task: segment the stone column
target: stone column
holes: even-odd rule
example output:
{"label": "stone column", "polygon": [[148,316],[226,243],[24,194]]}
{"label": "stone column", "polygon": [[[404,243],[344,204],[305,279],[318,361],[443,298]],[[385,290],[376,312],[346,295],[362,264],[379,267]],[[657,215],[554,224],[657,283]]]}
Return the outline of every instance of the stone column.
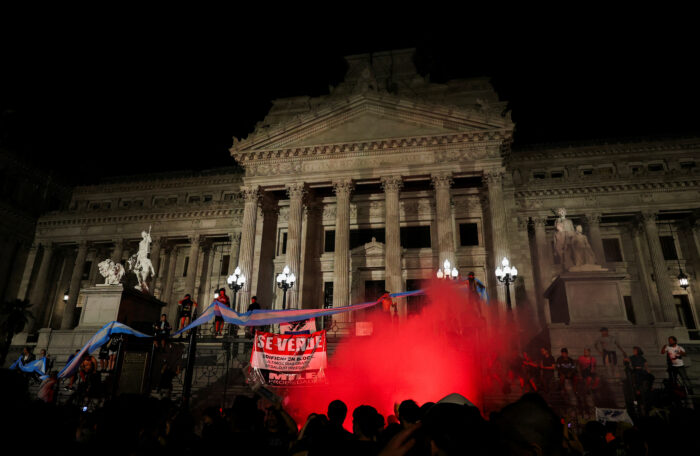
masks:
{"label": "stone column", "polygon": [[158,277],[159,271],[160,261],[161,241],[161,237],[160,236],[152,238],[150,257],[154,272],[154,274],[150,288],[152,295],[155,289],[156,279]]}
{"label": "stone column", "polygon": [[[340,307],[350,305],[349,271],[350,261],[349,236],[350,214],[350,195],[353,188],[353,184],[351,179],[345,179],[333,182],[333,186],[336,197],[336,214],[335,237],[334,266],[334,282],[333,307]],[[347,315],[341,314],[337,316],[337,321],[348,321]]]}
{"label": "stone column", "polygon": [[64,309],[62,317],[60,329],[63,330],[68,330],[73,328],[73,324],[76,306],[80,289],[80,285],[88,249],[87,241],[83,240],[79,242],[74,265],[70,280],[69,291],[69,299]]}
{"label": "stone column", "polygon": [[260,199],[260,191],[258,186],[241,187],[244,199],[244,208],[241,232],[241,239],[238,265],[241,269],[241,273],[245,276],[246,281],[243,287],[239,292],[238,299],[238,303],[246,303],[250,302],[250,292],[251,288],[254,254],[257,216]]}
{"label": "stone column", "polygon": [[[662,312],[654,282],[651,280],[652,276],[650,265],[648,261],[649,255],[644,245],[649,245],[644,238],[643,226],[638,223],[631,223],[627,227],[633,243],[635,254],[635,263],[637,267],[638,279],[641,286],[640,294],[646,298],[647,302],[646,306],[638,306],[644,308],[644,315],[640,317],[646,318],[645,323],[652,323],[657,321],[662,322]],[[638,323],[643,321],[639,318]],[[632,294],[634,297],[634,290]]]}
{"label": "stone column", "polygon": [[290,272],[296,276],[296,282],[292,288],[288,290],[286,303],[288,309],[294,309],[299,308],[298,298],[301,285],[301,251],[303,199],[306,192],[303,182],[287,185],[287,191],[290,201],[288,223],[288,235],[286,257],[286,264],[289,266]]}
{"label": "stone column", "polygon": [[48,284],[47,284],[54,248],[53,243],[49,241],[41,244],[43,248],[43,254],[38,273],[36,279],[33,283],[29,294],[29,298],[31,305],[31,310],[35,319],[30,327],[33,330],[43,325],[46,305],[44,301]]}
{"label": "stone column", "polygon": [[546,238],[546,226],[547,216],[532,217],[534,228],[536,251],[536,255],[537,277],[539,285],[537,289],[538,295],[538,301],[542,304],[538,311],[538,316],[540,323],[551,323],[551,318],[545,308],[548,300],[544,298],[543,294],[551,282],[549,254],[551,250]]}
{"label": "stone column", "polygon": [[587,221],[591,244],[591,246],[596,256],[598,264],[603,265],[607,262],[606,261],[602,239],[600,229],[601,214],[597,213],[584,214]]}
{"label": "stone column", "polygon": [[[167,270],[163,278],[165,282],[164,290],[160,298],[160,300],[171,304],[173,287],[175,280],[175,276],[177,261],[177,249],[175,245],[166,247],[166,253],[168,257],[168,263]],[[173,315],[168,317],[175,317]]]}
{"label": "stone column", "polygon": [[[203,265],[203,270],[200,277],[200,284],[197,303],[202,303],[205,309],[214,298],[210,292],[211,290],[211,279],[215,254],[215,246],[212,242],[206,250]],[[225,282],[219,286],[226,288],[229,292]]]}
{"label": "stone column", "polygon": [[[399,193],[403,183],[400,176],[388,176],[381,179],[383,188],[385,193],[385,271],[386,287],[391,293],[395,293],[404,291],[404,284],[402,274],[401,258],[400,225]],[[406,304],[405,299],[398,299],[397,304],[398,314],[400,318],[406,318]]]}
{"label": "stone column", "polygon": [[[491,276],[494,272],[495,268],[500,265],[503,258],[508,257],[511,261],[509,250],[505,209],[503,199],[503,190],[502,183],[504,175],[504,171],[496,169],[484,171],[484,180],[487,185],[489,212],[490,212],[492,241],[493,247],[493,260],[492,269],[487,273]],[[505,287],[497,284],[496,287],[497,296],[502,310],[506,310],[506,292]],[[515,308],[515,301],[511,300],[511,301]]]}
{"label": "stone column", "polygon": [[656,223],[657,213],[650,211],[643,211],[641,215],[651,257],[655,282],[658,293],[663,321],[673,323],[677,325],[679,324],[673,298],[672,288],[669,279],[665,259],[664,259]]}
{"label": "stone column", "polygon": [[28,298],[28,292],[29,286],[31,279],[32,273],[35,265],[38,246],[36,243],[33,243],[29,250],[28,256],[26,261],[17,296],[17,299],[23,300]]}
{"label": "stone column", "polygon": [[[239,264],[239,257],[241,241],[241,233],[230,233],[229,237],[231,241],[231,246],[229,254],[229,264],[228,271],[229,275],[233,274],[236,268]],[[246,277],[247,281],[250,277]]]}
{"label": "stone column", "polygon": [[452,183],[452,179],[450,174],[432,175],[432,182],[435,189],[436,213],[436,217],[438,248],[438,267],[441,267],[446,259],[450,261],[452,267],[457,267],[454,252],[455,252],[454,243],[450,188]]}
{"label": "stone column", "polygon": [[121,263],[123,255],[124,245],[124,238],[118,238],[114,240],[114,247],[112,253],[111,258],[114,263]]}
{"label": "stone column", "polygon": [[188,237],[190,243],[189,260],[184,292],[190,294],[193,298],[198,295],[195,289],[200,249],[201,238],[199,234],[195,234]]}

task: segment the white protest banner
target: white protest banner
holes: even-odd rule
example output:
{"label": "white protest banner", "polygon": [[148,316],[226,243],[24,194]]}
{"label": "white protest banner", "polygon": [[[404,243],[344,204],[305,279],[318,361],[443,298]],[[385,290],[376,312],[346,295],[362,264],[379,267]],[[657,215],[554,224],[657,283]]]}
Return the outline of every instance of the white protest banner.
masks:
{"label": "white protest banner", "polygon": [[262,382],[272,386],[294,386],[314,384],[325,382],[324,370],[327,366],[326,331],[318,331],[308,335],[284,334],[276,334],[264,332],[256,332],[251,359],[251,367],[257,371]]}
{"label": "white protest banner", "polygon": [[596,420],[603,423],[603,424],[609,421],[612,422],[623,422],[631,424],[634,424],[626,409],[599,408],[596,408],[595,411],[596,416]]}
{"label": "white protest banner", "polygon": [[315,318],[310,318],[312,319],[303,320],[280,324],[280,334],[310,334],[316,332],[316,327]]}

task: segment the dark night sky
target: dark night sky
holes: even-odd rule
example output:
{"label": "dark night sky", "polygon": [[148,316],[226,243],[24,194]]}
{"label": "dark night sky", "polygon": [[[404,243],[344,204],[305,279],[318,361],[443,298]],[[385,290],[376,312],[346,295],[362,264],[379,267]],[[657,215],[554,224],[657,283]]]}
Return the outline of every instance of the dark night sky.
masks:
{"label": "dark night sky", "polygon": [[644,23],[622,15],[605,24],[591,23],[576,25],[563,19],[556,28],[532,22],[466,19],[457,29],[438,22],[428,28],[399,21],[370,21],[348,29],[336,23],[308,26],[264,27],[251,23],[249,29],[241,29],[241,18],[190,17],[185,13],[172,20],[157,16],[134,19],[102,16],[87,26],[78,21],[20,20],[5,15],[3,19],[0,103],[4,144],[37,164],[66,177],[69,182],[86,183],[107,176],[233,165],[227,151],[233,136],[245,137],[265,114],[272,98],[326,93],[328,85],[340,82],[344,72],[343,55],[416,46],[420,54],[419,70],[438,82],[457,77],[490,76],[502,99],[509,101],[516,124],[516,145],[637,137],[656,137],[700,135],[700,98],[697,41],[692,29],[678,21],[682,13]]}

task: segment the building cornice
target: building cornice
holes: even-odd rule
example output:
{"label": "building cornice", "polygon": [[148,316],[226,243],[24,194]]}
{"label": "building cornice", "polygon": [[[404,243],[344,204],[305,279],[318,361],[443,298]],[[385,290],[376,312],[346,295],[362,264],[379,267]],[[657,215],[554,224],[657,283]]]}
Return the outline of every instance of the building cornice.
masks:
{"label": "building cornice", "polygon": [[499,147],[505,142],[511,140],[513,130],[507,129],[496,130],[478,131],[440,135],[421,136],[362,142],[352,142],[309,146],[271,150],[256,150],[233,155],[244,167],[254,163],[265,164],[272,164],[306,160],[317,160],[358,156],[369,156],[397,152],[405,152],[411,149],[450,146],[470,144]]}
{"label": "building cornice", "polygon": [[676,153],[680,151],[700,150],[700,139],[694,138],[685,140],[651,141],[630,143],[606,144],[578,146],[574,145],[554,148],[532,146],[525,149],[514,147],[511,153],[511,166],[524,162],[546,161],[554,159],[571,159],[595,157],[606,157],[639,154],[666,153]]}
{"label": "building cornice", "polygon": [[620,178],[610,179],[599,179],[595,182],[581,182],[573,184],[565,181],[558,184],[550,182],[546,184],[515,186],[514,191],[515,198],[524,198],[558,196],[566,196],[596,193],[647,192],[668,192],[700,188],[700,176],[684,176],[684,179],[663,179],[655,180],[647,179],[635,181],[627,178],[622,182]]}
{"label": "building cornice", "polygon": [[231,175],[207,176],[200,176],[168,180],[143,181],[119,183],[101,184],[82,186],[75,187],[74,194],[89,194],[119,192],[133,192],[153,190],[161,190],[176,189],[184,187],[192,187],[208,185],[217,185],[238,184],[242,183],[242,173],[238,173]]}
{"label": "building cornice", "polygon": [[64,212],[40,218],[37,224],[37,228],[41,229],[46,228],[52,228],[63,226],[106,225],[111,225],[123,223],[176,221],[180,220],[220,218],[234,218],[242,216],[243,212],[243,207],[227,208],[220,207],[215,208],[183,210],[176,212],[171,211],[167,212],[143,212],[135,214],[94,214],[76,213],[72,215]]}

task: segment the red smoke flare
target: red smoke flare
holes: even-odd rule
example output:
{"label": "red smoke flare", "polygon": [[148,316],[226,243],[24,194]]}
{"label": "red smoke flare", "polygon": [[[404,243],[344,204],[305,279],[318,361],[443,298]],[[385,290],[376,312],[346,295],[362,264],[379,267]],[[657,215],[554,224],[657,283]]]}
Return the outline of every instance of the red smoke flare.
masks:
{"label": "red smoke flare", "polygon": [[[327,374],[328,382],[327,386],[292,388],[286,392],[290,402],[285,406],[301,426],[310,413],[326,413],[329,402],[340,398],[348,407],[348,417],[345,423],[347,430],[352,428],[352,412],[358,405],[372,405],[385,417],[394,413],[394,405],[410,398],[420,405],[426,402],[434,402],[451,393],[459,393],[477,405],[481,404],[487,367],[495,357],[510,353],[515,346],[509,341],[517,336],[504,325],[500,331],[493,325],[497,303],[487,304],[468,292],[464,286],[460,287],[451,282],[439,281],[430,284],[425,297],[427,302],[420,314],[401,322],[391,323],[377,305],[366,319],[374,323],[374,335],[365,337],[348,336],[342,339],[329,359]],[[487,332],[486,319],[492,320]]]}

